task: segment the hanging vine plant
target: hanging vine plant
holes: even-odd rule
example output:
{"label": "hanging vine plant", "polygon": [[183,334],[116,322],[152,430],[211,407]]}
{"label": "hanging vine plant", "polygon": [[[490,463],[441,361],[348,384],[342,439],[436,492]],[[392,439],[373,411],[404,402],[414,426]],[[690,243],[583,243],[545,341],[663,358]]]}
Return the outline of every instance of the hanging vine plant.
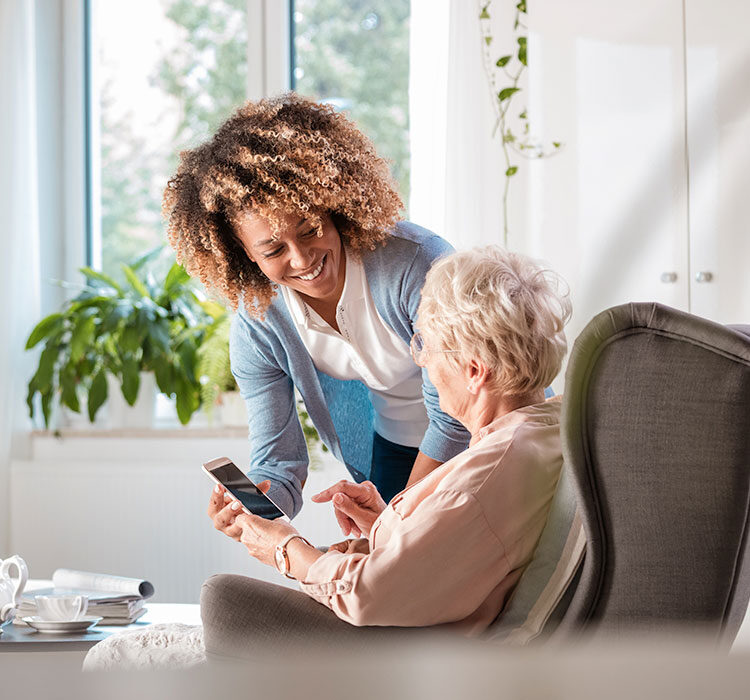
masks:
{"label": "hanging vine plant", "polygon": [[[528,15],[526,0],[521,0],[516,4],[513,31],[514,44],[512,50],[504,52],[493,61],[493,37],[490,20],[492,0],[478,0],[480,11],[479,15],[483,54],[483,65],[492,97],[492,102],[496,115],[493,137],[499,133],[505,163],[504,182],[502,201],[503,219],[503,243],[507,247],[509,234],[508,217],[510,183],[519,170],[518,158],[533,159],[545,158],[556,154],[564,145],[556,140],[546,146],[535,139],[531,133],[527,106],[521,106],[521,79],[528,66],[527,48],[528,44],[528,28],[526,23]],[[511,116],[516,114],[521,133],[515,133],[511,127]]]}

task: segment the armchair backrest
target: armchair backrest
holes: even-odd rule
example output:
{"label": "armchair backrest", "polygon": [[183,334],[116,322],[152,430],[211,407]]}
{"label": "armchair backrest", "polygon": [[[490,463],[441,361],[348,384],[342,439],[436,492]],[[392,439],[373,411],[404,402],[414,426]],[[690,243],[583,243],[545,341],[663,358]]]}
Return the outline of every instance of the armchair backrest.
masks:
{"label": "armchair backrest", "polygon": [[637,630],[663,631],[675,625],[701,625],[726,642],[732,642],[745,614],[750,596],[750,555],[748,548],[750,501],[750,328],[730,328],[654,303],[634,303],[611,308],[594,318],[575,342],[567,368],[562,423],[563,455],[574,482],[587,543],[576,591],[557,632],[586,628],[613,634]]}

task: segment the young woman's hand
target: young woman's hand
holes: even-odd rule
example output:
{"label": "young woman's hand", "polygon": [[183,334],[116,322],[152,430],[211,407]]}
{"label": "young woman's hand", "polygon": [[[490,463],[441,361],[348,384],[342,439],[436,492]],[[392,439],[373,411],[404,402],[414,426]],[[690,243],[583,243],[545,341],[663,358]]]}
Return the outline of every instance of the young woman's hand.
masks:
{"label": "young woman's hand", "polygon": [[373,484],[367,481],[358,484],[343,480],[325,490],[312,496],[313,502],[333,502],[335,515],[345,537],[351,535],[355,537],[368,536],[373,524],[380,514],[386,508],[386,504]]}

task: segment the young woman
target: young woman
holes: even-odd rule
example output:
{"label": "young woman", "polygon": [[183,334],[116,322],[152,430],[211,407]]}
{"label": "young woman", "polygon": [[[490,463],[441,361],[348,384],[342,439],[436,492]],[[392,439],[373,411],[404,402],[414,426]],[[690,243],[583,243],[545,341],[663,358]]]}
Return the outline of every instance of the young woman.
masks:
{"label": "young woman", "polygon": [[469,438],[465,428],[441,410],[434,385],[410,357],[409,348],[424,278],[433,261],[451,250],[449,244],[431,232],[398,219],[402,205],[385,162],[377,156],[371,143],[351,122],[331,108],[290,93],[244,106],[225,122],[208,142],[182,154],[179,168],[165,190],[164,203],[170,241],[187,270],[223,296],[238,313],[233,322],[230,347],[232,370],[248,409],[250,445],[249,476],[257,482],[269,481],[269,495],[287,514],[294,516],[302,506],[301,490],[307,474],[308,456],[295,408],[295,390],[299,392],[322,439],[358,483],[369,477],[386,500],[466,448]]}

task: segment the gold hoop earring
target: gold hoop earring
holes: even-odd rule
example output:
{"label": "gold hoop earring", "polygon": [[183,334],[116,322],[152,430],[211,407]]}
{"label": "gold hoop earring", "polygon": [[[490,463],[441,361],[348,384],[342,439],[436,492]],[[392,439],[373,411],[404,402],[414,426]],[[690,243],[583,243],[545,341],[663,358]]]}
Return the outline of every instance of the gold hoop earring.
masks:
{"label": "gold hoop earring", "polygon": [[323,236],[323,231],[321,230],[320,229],[317,233],[317,237],[320,238],[324,237]]}

